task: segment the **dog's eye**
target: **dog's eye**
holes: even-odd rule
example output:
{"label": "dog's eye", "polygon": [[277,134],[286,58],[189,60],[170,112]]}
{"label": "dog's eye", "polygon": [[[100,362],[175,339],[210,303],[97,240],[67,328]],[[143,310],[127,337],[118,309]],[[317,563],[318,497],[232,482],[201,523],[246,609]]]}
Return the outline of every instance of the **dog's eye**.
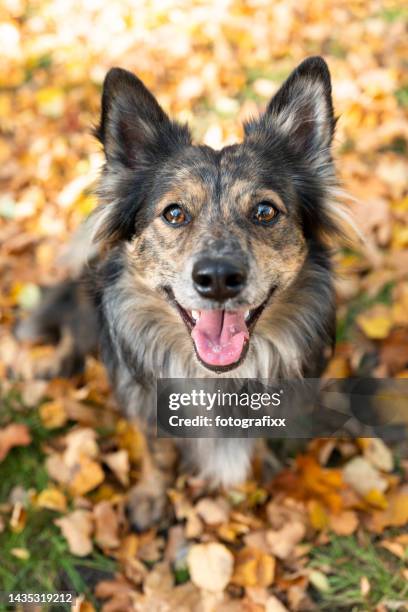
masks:
{"label": "dog's eye", "polygon": [[264,225],[269,225],[276,220],[279,214],[279,210],[274,206],[270,203],[266,201],[262,201],[255,206],[253,210],[253,219],[256,223]]}
{"label": "dog's eye", "polygon": [[173,226],[179,226],[187,224],[191,219],[188,213],[180,205],[173,203],[175,204],[171,204],[165,208],[162,214],[163,219],[169,224]]}

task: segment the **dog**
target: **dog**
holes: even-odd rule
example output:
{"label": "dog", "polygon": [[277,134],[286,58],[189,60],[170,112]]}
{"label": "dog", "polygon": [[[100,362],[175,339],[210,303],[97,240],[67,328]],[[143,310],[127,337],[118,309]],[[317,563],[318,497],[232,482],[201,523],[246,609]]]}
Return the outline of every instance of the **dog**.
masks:
{"label": "dog", "polygon": [[[180,377],[295,378],[320,376],[333,347],[335,331],[335,304],[332,246],[341,235],[341,209],[336,202],[337,185],[331,149],[335,125],[329,69],[321,57],[312,57],[303,61],[288,77],[260,117],[245,122],[243,142],[217,150],[193,143],[188,127],[170,119],[144,84],[134,74],[119,68],[110,69],[104,81],[100,122],[95,132],[104,149],[105,161],[98,187],[99,204],[79,232],[70,253],[81,276],[53,289],[34,315],[20,326],[19,338],[58,335],[82,336],[81,345],[74,339],[64,357],[66,372],[78,366],[97,339],[118,401],[129,418],[150,421],[154,415],[156,378]],[[228,486],[242,482],[248,474],[253,446],[253,439],[208,439],[184,440],[184,451],[195,469],[214,484]],[[160,520],[165,507],[165,483],[150,455],[142,480],[130,494],[131,515],[136,526],[143,529]],[[78,317],[73,302],[82,304]]]}

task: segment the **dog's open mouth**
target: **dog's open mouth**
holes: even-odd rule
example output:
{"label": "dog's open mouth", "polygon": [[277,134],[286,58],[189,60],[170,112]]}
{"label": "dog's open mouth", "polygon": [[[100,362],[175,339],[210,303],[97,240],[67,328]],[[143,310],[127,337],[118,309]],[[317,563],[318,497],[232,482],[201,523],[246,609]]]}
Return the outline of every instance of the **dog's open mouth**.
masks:
{"label": "dog's open mouth", "polygon": [[273,291],[270,292],[266,300],[259,306],[253,309],[229,311],[223,309],[201,310],[186,310],[176,301],[171,291],[167,292],[176,306],[191,335],[198,358],[207,368],[219,371],[225,371],[237,366],[245,357],[248,347],[251,332],[255,324],[265,307]]}

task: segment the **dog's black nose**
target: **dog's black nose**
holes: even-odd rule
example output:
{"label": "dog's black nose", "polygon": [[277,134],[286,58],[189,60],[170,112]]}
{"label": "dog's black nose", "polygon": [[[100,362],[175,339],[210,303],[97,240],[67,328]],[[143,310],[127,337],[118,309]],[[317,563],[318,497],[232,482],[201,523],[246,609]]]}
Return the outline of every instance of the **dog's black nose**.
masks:
{"label": "dog's black nose", "polygon": [[193,268],[192,274],[194,285],[198,293],[203,297],[221,301],[237,296],[241,291],[245,284],[247,275],[246,270],[243,266],[224,258],[215,259],[209,258],[203,258],[196,262]]}

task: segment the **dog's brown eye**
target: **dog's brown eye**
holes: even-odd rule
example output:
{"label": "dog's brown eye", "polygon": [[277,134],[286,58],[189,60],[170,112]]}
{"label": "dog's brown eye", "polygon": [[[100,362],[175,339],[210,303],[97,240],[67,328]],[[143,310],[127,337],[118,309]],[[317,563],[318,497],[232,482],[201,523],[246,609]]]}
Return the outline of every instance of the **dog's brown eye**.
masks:
{"label": "dog's brown eye", "polygon": [[264,225],[270,225],[274,221],[275,221],[279,214],[279,210],[274,206],[268,202],[264,201],[259,203],[254,207],[253,214],[253,219],[256,223]]}
{"label": "dog's brown eye", "polygon": [[165,208],[162,214],[163,219],[169,224],[173,226],[179,226],[187,224],[190,220],[190,216],[188,214],[180,205],[176,204],[171,204]]}

